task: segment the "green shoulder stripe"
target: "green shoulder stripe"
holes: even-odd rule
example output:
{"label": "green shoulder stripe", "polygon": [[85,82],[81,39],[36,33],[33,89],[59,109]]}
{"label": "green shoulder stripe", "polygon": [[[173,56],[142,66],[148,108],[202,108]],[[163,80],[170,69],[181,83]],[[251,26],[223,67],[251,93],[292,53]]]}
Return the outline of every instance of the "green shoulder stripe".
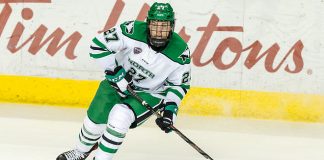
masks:
{"label": "green shoulder stripe", "polygon": [[134,20],[136,21],[127,21],[123,23],[120,25],[123,35],[132,39],[146,43],[147,43],[147,29],[146,22],[138,21]]}
{"label": "green shoulder stripe", "polygon": [[162,49],[162,54],[163,54],[167,57],[173,61],[183,65],[184,64],[189,64],[191,60],[190,59],[190,52],[189,55],[185,55],[182,53],[189,49],[186,43],[177,33],[173,32],[173,34],[171,40],[170,40],[168,45],[163,51]]}

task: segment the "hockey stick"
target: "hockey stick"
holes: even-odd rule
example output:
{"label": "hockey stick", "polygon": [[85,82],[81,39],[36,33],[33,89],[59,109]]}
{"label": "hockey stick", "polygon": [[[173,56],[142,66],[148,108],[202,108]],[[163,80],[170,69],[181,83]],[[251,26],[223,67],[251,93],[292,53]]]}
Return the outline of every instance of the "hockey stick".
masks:
{"label": "hockey stick", "polygon": [[[201,149],[194,143],[181,132],[175,127],[172,124],[170,128],[184,140],[195,149],[202,155],[207,159],[213,160],[208,154]],[[144,100],[129,86],[127,86],[127,89],[131,94],[133,96],[145,107],[153,114],[154,114],[159,118],[161,118],[163,116],[159,113],[154,111],[152,107]]]}

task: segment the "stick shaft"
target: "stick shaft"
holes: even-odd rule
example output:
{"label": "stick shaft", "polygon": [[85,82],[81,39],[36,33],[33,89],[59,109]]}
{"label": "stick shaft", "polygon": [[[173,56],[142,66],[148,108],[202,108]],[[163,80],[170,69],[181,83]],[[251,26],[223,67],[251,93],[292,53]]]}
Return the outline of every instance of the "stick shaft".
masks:
{"label": "stick shaft", "polygon": [[[190,145],[202,155],[207,159],[213,160],[209,155],[200,148],[193,142],[187,137],[179,130],[175,127],[172,124],[171,126],[172,130],[177,134]],[[131,87],[127,86],[127,89],[131,94],[133,96],[145,107],[152,113],[158,117],[159,118],[161,118],[163,116],[159,113],[154,111],[152,107],[144,100],[139,96],[138,95]]]}

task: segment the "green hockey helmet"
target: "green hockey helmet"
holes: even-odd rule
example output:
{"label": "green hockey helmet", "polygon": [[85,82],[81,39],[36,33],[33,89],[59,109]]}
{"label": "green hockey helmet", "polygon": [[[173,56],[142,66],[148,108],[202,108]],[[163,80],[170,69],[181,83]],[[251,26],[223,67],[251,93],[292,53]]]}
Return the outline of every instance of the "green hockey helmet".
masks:
{"label": "green hockey helmet", "polygon": [[146,18],[147,23],[148,33],[148,38],[150,45],[154,46],[155,47],[162,47],[166,46],[172,35],[172,33],[174,29],[175,18],[174,17],[174,13],[173,9],[169,3],[159,3],[155,2],[150,8],[148,12],[147,19]]}

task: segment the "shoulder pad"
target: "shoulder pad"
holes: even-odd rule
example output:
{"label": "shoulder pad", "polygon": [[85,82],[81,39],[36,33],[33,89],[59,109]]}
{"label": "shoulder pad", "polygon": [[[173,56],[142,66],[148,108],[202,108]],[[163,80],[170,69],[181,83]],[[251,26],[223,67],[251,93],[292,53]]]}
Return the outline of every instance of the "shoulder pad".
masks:
{"label": "shoulder pad", "polygon": [[169,43],[165,49],[163,50],[162,51],[163,54],[173,61],[178,63],[182,65],[184,64],[188,64],[191,62],[190,55],[190,51],[187,44],[177,33],[173,32],[172,38],[170,39]]}
{"label": "shoulder pad", "polygon": [[146,39],[147,34],[146,27],[146,22],[138,21],[134,20],[136,21],[127,21],[121,24],[120,27],[122,31],[123,35],[124,35],[129,38],[146,43],[147,43],[147,37]]}

